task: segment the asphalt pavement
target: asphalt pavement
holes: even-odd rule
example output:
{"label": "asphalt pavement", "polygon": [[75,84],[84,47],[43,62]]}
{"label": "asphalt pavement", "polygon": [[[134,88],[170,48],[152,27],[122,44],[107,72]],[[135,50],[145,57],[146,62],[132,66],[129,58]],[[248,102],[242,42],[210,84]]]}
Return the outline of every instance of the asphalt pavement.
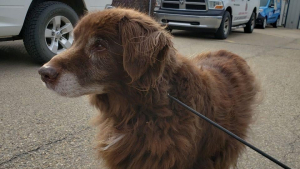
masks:
{"label": "asphalt pavement", "polygon": [[[44,87],[37,72],[40,65],[36,64],[27,53],[22,41],[15,41],[11,42],[0,42],[0,168],[12,168],[16,169],[31,168],[59,168],[63,169],[72,168],[99,168],[101,161],[97,160],[94,147],[97,130],[91,125],[91,119],[98,113],[89,104],[86,97],[74,98],[67,98],[61,97]],[[226,41],[213,39],[211,35],[204,35],[200,33],[184,31],[173,31],[175,47],[183,54],[190,58],[201,52],[225,49],[234,52],[246,59],[261,82],[262,90],[262,101],[256,108],[255,122],[251,125],[251,129],[247,141],[251,143],[294,169],[300,168],[300,30],[292,30],[281,28],[276,29],[269,27],[265,29],[255,29],[253,34],[246,34],[240,29],[233,31]],[[248,148],[239,159],[237,169],[274,169],[279,167]]]}

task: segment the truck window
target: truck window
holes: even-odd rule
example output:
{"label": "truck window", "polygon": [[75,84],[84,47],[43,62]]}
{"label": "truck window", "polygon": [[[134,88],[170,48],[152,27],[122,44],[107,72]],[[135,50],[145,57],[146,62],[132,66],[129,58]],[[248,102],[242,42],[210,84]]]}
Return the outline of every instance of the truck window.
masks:
{"label": "truck window", "polygon": [[264,6],[262,7],[266,6],[269,0],[260,0],[260,6]]}
{"label": "truck window", "polygon": [[269,6],[274,6],[274,0],[271,0]]}

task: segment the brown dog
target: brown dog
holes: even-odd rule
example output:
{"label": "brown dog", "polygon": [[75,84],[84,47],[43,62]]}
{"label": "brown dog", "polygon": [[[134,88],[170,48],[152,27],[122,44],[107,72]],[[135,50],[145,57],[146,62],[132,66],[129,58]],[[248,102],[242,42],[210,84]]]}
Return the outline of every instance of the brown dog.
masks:
{"label": "brown dog", "polygon": [[168,98],[166,93],[169,93],[206,116],[242,138],[246,137],[247,130],[252,116],[251,107],[258,89],[253,75],[245,61],[240,57],[224,50],[213,53],[202,54],[191,60],[180,55],[173,47],[170,35],[157,23],[148,16],[129,9],[111,9],[100,12],[91,13],[82,18],[74,30],[75,42],[70,49],[56,56],[39,70],[43,80],[49,88],[63,96],[74,97],[85,95],[90,95],[91,104],[101,111],[99,119],[100,132],[98,140],[98,150],[100,157],[104,159],[106,166],[111,169],[227,169],[236,164],[238,156],[245,147],[223,132],[204,121]]}

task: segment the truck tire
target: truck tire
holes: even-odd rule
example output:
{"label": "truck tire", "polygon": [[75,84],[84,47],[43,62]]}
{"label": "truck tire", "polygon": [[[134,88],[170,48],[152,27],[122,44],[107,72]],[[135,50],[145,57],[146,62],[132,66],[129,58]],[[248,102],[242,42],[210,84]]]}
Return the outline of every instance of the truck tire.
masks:
{"label": "truck tire", "polygon": [[256,18],[255,17],[255,13],[253,12],[249,20],[246,24],[246,27],[244,27],[244,32],[247,33],[252,33],[254,29],[255,25]]}
{"label": "truck tire", "polygon": [[78,16],[74,10],[70,7],[64,3],[51,1],[47,1],[37,5],[29,12],[25,20],[24,26],[23,39],[25,47],[27,51],[37,62],[42,63],[48,62],[53,56],[65,50],[71,46],[73,42],[73,36],[72,32],[75,25],[78,20]]}
{"label": "truck tire", "polygon": [[262,29],[265,29],[267,25],[267,18],[264,18],[263,23],[261,26]]}
{"label": "truck tire", "polygon": [[228,11],[224,11],[226,12],[224,13],[222,21],[220,26],[215,34],[215,37],[218,39],[226,39],[231,31],[231,17],[229,12]]}

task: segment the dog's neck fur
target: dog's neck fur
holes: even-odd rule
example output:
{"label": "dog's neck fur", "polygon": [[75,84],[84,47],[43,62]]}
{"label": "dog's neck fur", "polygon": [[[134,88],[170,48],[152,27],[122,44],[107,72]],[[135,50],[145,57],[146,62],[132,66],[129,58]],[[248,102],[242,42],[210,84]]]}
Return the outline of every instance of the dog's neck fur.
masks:
{"label": "dog's neck fur", "polygon": [[90,100],[92,105],[101,111],[102,121],[109,119],[113,124],[117,130],[132,130],[133,128],[140,127],[150,122],[154,122],[156,120],[160,118],[164,118],[169,117],[175,115],[171,110],[169,98],[167,96],[168,92],[169,93],[175,96],[179,96],[187,91],[193,89],[186,89],[186,91],[179,91],[175,88],[173,88],[174,84],[179,79],[185,79],[189,77],[181,77],[180,71],[184,70],[190,72],[191,76],[196,77],[191,75],[198,71],[196,67],[187,59],[179,55],[173,58],[171,62],[166,64],[163,74],[161,78],[157,79],[155,87],[150,88],[150,90],[146,91],[141,91],[135,87],[131,86],[122,85],[115,88],[120,90],[118,91],[113,91],[109,93],[105,94],[97,95],[91,95]]}

